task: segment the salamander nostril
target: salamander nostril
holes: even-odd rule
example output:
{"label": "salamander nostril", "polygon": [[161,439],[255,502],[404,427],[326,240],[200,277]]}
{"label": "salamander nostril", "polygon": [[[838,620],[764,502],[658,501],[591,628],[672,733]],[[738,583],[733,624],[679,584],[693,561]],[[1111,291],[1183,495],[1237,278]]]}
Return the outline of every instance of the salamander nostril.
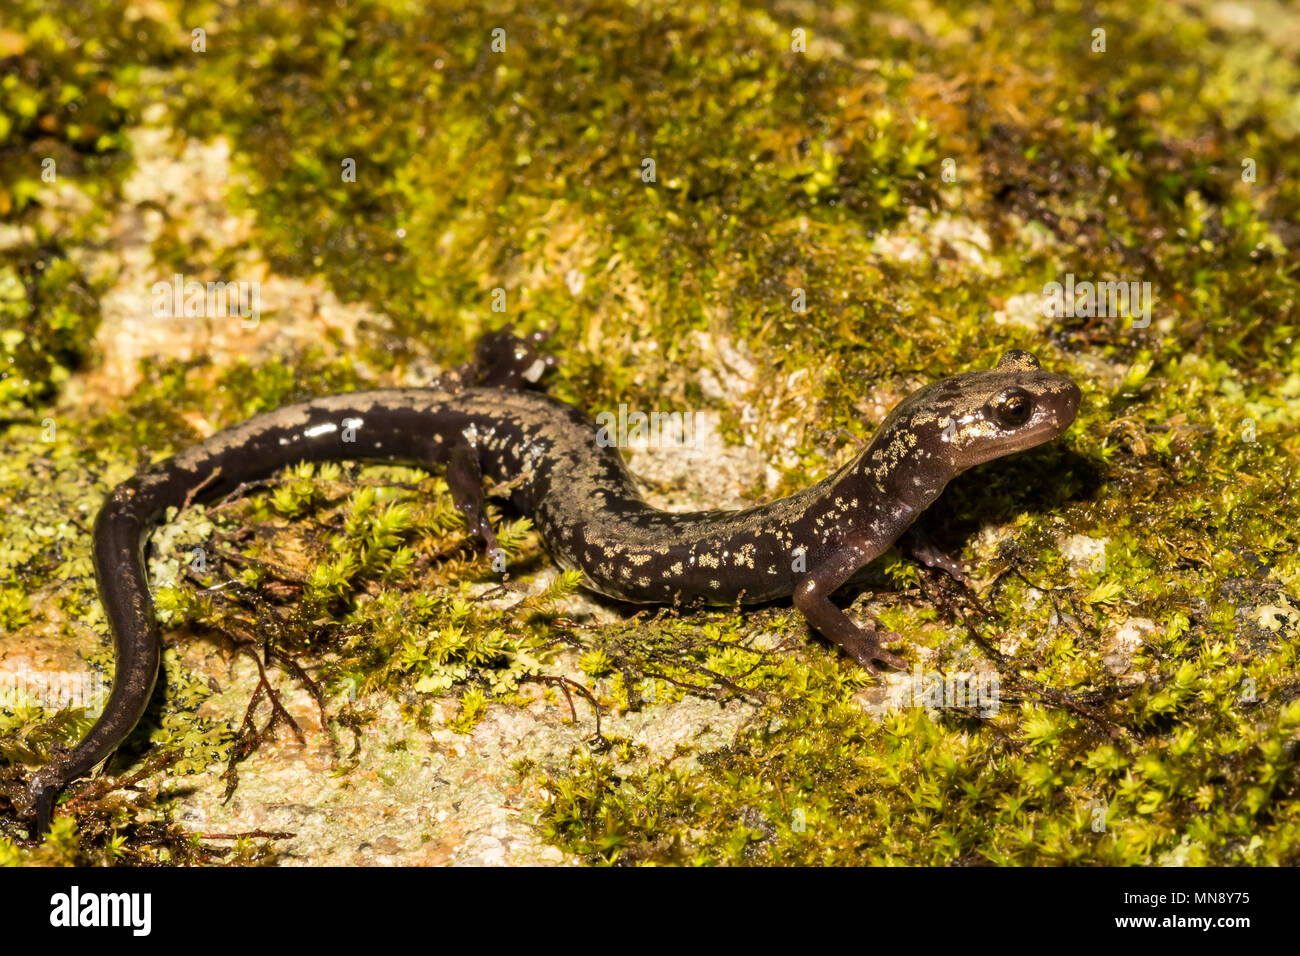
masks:
{"label": "salamander nostril", "polygon": [[1068,387],[1065,393],[1065,404],[1063,410],[1062,417],[1067,424],[1073,421],[1081,403],[1081,391],[1074,382],[1068,382]]}

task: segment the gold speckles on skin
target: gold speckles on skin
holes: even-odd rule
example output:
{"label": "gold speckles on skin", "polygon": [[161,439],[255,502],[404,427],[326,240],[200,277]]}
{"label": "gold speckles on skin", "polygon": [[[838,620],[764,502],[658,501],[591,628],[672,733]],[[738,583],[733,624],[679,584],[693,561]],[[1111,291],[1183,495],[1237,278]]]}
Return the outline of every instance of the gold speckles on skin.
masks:
{"label": "gold speckles on skin", "polygon": [[[1035,401],[1076,390],[1071,382],[1015,357],[993,369],[954,376],[915,391],[891,411],[863,453],[833,474],[788,497],[738,511],[665,513],[645,503],[617,448],[601,447],[595,440],[595,427],[583,412],[537,392],[508,389],[403,389],[335,396],[274,412],[214,437],[173,463],[208,475],[214,459],[286,435],[292,443],[299,431],[346,416],[364,419],[363,445],[401,450],[414,424],[428,420],[422,441],[441,459],[453,443],[467,441],[481,449],[484,478],[498,484],[509,483],[511,494],[532,516],[545,545],[559,561],[582,571],[595,590],[629,601],[661,602],[677,593],[684,600],[763,601],[791,593],[795,579],[824,563],[848,536],[893,541],[911,514],[928,504],[957,472],[974,463],[1048,440],[1069,424],[1072,407],[1056,415],[1044,414],[1034,427],[1020,433],[1000,426],[988,416],[998,394],[1012,385],[1025,389]],[[790,557],[799,541],[806,548],[803,570],[794,572]]]}

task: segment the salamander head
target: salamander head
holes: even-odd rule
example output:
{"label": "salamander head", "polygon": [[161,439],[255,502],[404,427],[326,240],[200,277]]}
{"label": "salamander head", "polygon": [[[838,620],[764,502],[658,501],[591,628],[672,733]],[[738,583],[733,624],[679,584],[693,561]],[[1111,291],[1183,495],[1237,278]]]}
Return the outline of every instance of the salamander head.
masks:
{"label": "salamander head", "polygon": [[993,369],[959,375],[938,384],[931,409],[938,417],[938,436],[956,472],[1052,440],[1064,432],[1075,419],[1081,397],[1079,389],[1070,379],[1042,370],[1036,357],[1025,350],[1007,351]]}
{"label": "salamander head", "polygon": [[950,479],[973,466],[1053,440],[1065,431],[1075,418],[1081,397],[1078,387],[1068,378],[1043,371],[1036,357],[1023,350],[1006,351],[994,368],[956,375],[923,387],[898,404],[883,425],[865,458],[875,475],[903,501],[920,506],[928,505]]}

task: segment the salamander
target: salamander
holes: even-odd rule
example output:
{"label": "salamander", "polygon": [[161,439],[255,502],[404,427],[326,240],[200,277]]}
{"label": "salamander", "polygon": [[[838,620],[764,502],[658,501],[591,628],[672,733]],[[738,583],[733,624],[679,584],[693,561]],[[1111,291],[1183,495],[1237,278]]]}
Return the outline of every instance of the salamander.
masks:
{"label": "salamander", "polygon": [[116,487],[98,512],[93,533],[93,560],[100,595],[113,636],[117,670],[103,712],[84,739],[34,773],[17,803],[38,836],[48,829],[54,800],[63,787],[104,761],[131,731],[146,708],[159,671],[161,644],[144,563],[146,537],[168,508],[211,501],[298,462],[348,459],[445,466],[453,501],[491,555],[499,550],[485,511],[485,478],[506,487],[510,505],[532,518],[542,542],[558,566],[579,571],[585,588],[630,603],[739,605],[791,598],[809,624],[873,674],[880,664],[905,669],[905,662],[883,645],[899,638],[856,623],[830,600],[835,591],[896,542],[955,476],[976,465],[1039,445],[1061,435],[1075,418],[1081,392],[1069,378],[1047,372],[1029,351],[1008,350],[992,369],[966,372],[926,385],[899,402],[856,458],[806,490],[744,510],[668,513],[647,504],[618,450],[604,441],[583,411],[540,392],[540,378],[553,361],[538,348],[544,336],[518,337],[507,327],[481,339],[472,362],[427,387],[362,391],[319,398],[253,417],[143,471]]}

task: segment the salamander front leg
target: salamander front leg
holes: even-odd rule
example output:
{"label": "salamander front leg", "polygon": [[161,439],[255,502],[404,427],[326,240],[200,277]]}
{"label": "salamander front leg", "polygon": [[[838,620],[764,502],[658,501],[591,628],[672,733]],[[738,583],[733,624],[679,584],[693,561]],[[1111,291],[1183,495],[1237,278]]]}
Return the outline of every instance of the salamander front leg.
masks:
{"label": "salamander front leg", "polygon": [[880,673],[875,662],[879,661],[901,670],[907,669],[907,663],[902,658],[883,649],[881,645],[884,640],[899,639],[899,635],[892,632],[883,633],[859,626],[830,601],[830,596],[861,568],[883,552],[884,548],[860,538],[851,538],[833,555],[799,581],[793,596],[794,603],[813,627],[843,648],[854,660],[873,674]]}
{"label": "salamander front leg", "polygon": [[957,582],[970,590],[976,590],[959,562],[940,549],[928,535],[913,525],[903,535],[898,542],[899,548],[916,560],[930,568],[944,571]]}
{"label": "salamander front leg", "polygon": [[482,473],[477,451],[467,444],[454,446],[451,452],[446,471],[446,480],[456,507],[464,514],[470,534],[478,537],[484,542],[489,558],[495,561],[503,553],[499,547],[486,512]]}

